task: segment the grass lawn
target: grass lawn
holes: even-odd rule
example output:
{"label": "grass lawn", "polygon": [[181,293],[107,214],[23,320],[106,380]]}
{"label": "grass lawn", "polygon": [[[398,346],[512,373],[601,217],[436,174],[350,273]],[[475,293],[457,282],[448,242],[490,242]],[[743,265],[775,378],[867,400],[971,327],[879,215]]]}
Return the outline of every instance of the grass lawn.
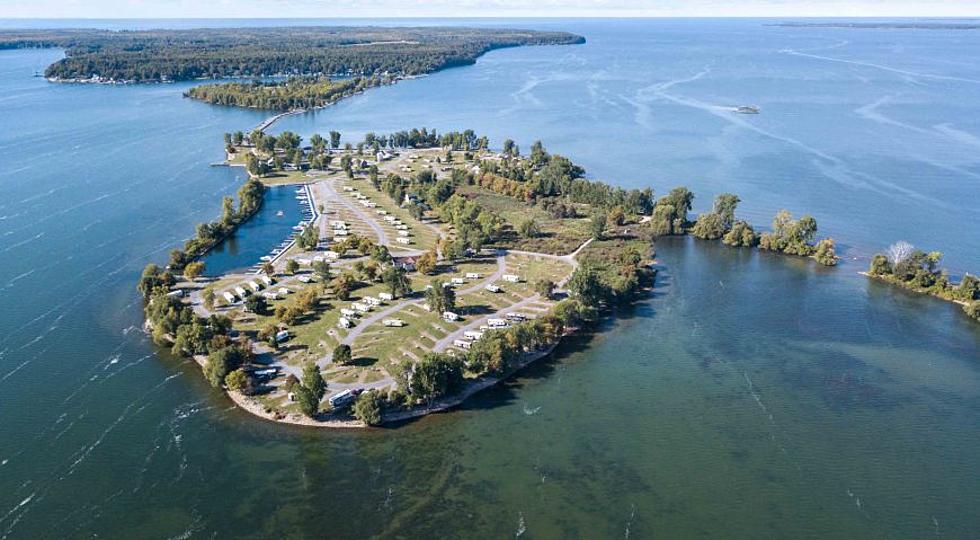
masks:
{"label": "grass lawn", "polygon": [[[374,188],[369,179],[359,177],[355,180],[342,183],[337,191],[356,203],[360,204],[353,197],[350,192],[343,191],[343,185],[351,186],[379,206],[375,208],[364,208],[365,212],[376,216],[376,220],[384,229],[393,243],[389,245],[389,249],[408,248],[423,250],[428,250],[434,247],[439,238],[436,232],[429,226],[417,220],[406,210],[402,208],[385,194]],[[383,216],[376,213],[379,209],[383,210],[396,217],[409,227],[413,243],[407,246],[393,242],[394,238],[398,237],[397,230],[394,226],[385,221]]]}
{"label": "grass lawn", "polygon": [[[532,206],[505,195],[500,195],[478,186],[459,186],[457,192],[475,200],[489,210],[498,214],[509,224],[511,230],[507,231],[501,245],[515,249],[561,255],[570,253],[590,237],[589,226],[590,218],[554,218],[547,212],[536,206]],[[516,232],[521,223],[533,218],[541,232],[536,238],[522,238]]]}

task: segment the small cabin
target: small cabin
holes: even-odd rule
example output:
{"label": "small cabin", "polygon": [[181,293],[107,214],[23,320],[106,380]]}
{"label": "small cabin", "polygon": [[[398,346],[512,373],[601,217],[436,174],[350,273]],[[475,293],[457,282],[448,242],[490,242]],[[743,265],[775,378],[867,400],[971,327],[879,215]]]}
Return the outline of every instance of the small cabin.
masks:
{"label": "small cabin", "polygon": [[275,334],[275,342],[280,343],[289,339],[290,335],[288,331],[287,330],[283,330],[278,332]]}
{"label": "small cabin", "polygon": [[382,301],[380,299],[372,297],[366,297],[363,299],[366,304],[376,307],[381,305]]}
{"label": "small cabin", "polygon": [[451,284],[456,285],[461,285],[465,284],[465,280],[463,278],[453,277],[455,278],[451,278]]}
{"label": "small cabin", "polygon": [[241,298],[243,298],[248,294],[246,290],[241,286],[236,286],[234,289],[235,293]]}
{"label": "small cabin", "polygon": [[464,275],[468,279],[480,279],[481,275],[481,274],[473,272],[469,272]]}
{"label": "small cabin", "polygon": [[453,345],[459,348],[466,349],[470,349],[472,345],[473,344],[469,341],[458,339],[457,339],[453,341]]}
{"label": "small cabin", "polygon": [[399,238],[395,238],[395,241],[399,243],[404,245],[408,245],[411,244],[411,239],[406,237],[397,237]]}
{"label": "small cabin", "polygon": [[492,284],[487,284],[484,289],[492,293],[499,293],[501,289],[498,285]]}
{"label": "small cabin", "polygon": [[260,291],[262,287],[254,280],[247,283],[250,288],[255,292],[256,292]]}
{"label": "small cabin", "polygon": [[502,277],[503,280],[512,283],[519,283],[521,280],[519,276],[518,275],[510,274],[504,274]]}
{"label": "small cabin", "polygon": [[449,322],[454,322],[458,321],[461,317],[456,313],[448,311],[442,313],[442,317],[444,321]]}
{"label": "small cabin", "polygon": [[226,301],[230,304],[235,302],[237,299],[233,293],[227,291],[222,293],[222,295]]}
{"label": "small cabin", "polygon": [[380,292],[382,293],[378,293],[378,298],[383,301],[387,301],[388,302],[393,301],[394,297],[391,293],[384,292]]}
{"label": "small cabin", "polygon": [[384,326],[389,327],[403,327],[405,324],[403,320],[399,319],[385,319],[383,322]]}
{"label": "small cabin", "polygon": [[348,308],[341,308],[340,312],[343,316],[352,318],[356,316],[357,314],[358,313],[353,310]]}
{"label": "small cabin", "polygon": [[487,324],[492,328],[497,328],[507,326],[508,322],[504,319],[496,318],[491,318],[487,320]]}
{"label": "small cabin", "polygon": [[273,284],[273,281],[271,277],[267,275],[264,275],[260,277],[261,280],[264,284],[269,285]]}
{"label": "small cabin", "polygon": [[338,327],[345,329],[350,329],[353,325],[353,324],[350,319],[349,319],[345,317],[341,317],[338,321]]}
{"label": "small cabin", "polygon": [[182,298],[184,295],[184,291],[179,289],[176,290],[172,291],[171,291],[166,294],[167,297],[172,298]]}

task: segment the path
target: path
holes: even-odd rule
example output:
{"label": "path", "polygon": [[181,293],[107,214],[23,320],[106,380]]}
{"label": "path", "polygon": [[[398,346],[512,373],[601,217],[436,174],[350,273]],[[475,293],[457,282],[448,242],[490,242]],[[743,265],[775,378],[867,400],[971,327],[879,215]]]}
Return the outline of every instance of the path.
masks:
{"label": "path", "polygon": [[325,195],[324,200],[335,200],[344,206],[356,215],[371,228],[377,237],[377,244],[388,246],[389,244],[387,234],[381,226],[375,219],[352,201],[347,198],[340,195],[336,190],[334,184],[335,180],[330,179],[313,184],[325,191]]}
{"label": "path", "polygon": [[[421,298],[412,300],[404,300],[394,304],[361,320],[347,335],[340,344],[352,345],[356,338],[372,325],[412,305],[420,305],[425,302]],[[493,274],[469,287],[457,291],[457,295],[471,294],[480,290],[488,284],[498,280],[506,271],[505,253],[499,252],[496,258],[497,269]],[[332,351],[316,362],[322,367],[332,360]]]}
{"label": "path", "polygon": [[433,352],[440,352],[444,350],[467,331],[476,329],[485,324],[488,319],[493,318],[503,318],[505,313],[521,309],[540,300],[540,295],[535,294],[520,301],[502,308],[493,313],[478,316],[462,327],[448,334],[433,345]]}

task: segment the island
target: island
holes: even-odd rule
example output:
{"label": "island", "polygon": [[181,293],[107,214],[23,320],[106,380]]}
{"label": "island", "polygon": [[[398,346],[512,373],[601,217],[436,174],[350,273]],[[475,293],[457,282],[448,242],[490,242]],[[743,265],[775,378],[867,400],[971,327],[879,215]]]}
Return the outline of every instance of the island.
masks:
{"label": "island", "polygon": [[[816,219],[779,212],[770,232],[760,234],[734,214],[740,198],[733,194],[718,195],[711,210],[689,220],[694,194],[681,186],[656,200],[651,188],[626,190],[587,178],[584,168],[534,142],[525,156],[511,139],[496,150],[472,130],[442,133],[421,128],[380,135],[371,132],[355,144],[343,142],[340,132],[312,136],[307,144],[295,133],[266,134],[262,129],[225,134],[226,163],[249,171],[237,205],[228,197],[221,219],[198,227],[198,236],[172,252],[168,266],[147,265],[138,287],[145,297],[147,328],[156,342],[200,363],[205,377],[247,411],[272,421],[322,427],[359,427],[398,422],[448,409],[552,352],[567,334],[591,329],[602,316],[613,316],[645,297],[655,284],[654,240],[660,236],[690,234],[698,239],[810,258],[831,267],[838,262],[832,239],[816,240]],[[203,278],[202,247],[212,246],[246,216],[261,185],[293,185],[305,216],[282,243],[245,272]]]}

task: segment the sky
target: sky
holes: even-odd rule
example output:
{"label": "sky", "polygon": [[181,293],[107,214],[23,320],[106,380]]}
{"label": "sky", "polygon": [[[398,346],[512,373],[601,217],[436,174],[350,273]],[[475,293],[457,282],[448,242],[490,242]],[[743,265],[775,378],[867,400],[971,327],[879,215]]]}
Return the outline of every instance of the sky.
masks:
{"label": "sky", "polygon": [[632,0],[270,0],[0,0],[0,18],[196,18],[391,17],[732,17],[980,17],[980,0]]}

